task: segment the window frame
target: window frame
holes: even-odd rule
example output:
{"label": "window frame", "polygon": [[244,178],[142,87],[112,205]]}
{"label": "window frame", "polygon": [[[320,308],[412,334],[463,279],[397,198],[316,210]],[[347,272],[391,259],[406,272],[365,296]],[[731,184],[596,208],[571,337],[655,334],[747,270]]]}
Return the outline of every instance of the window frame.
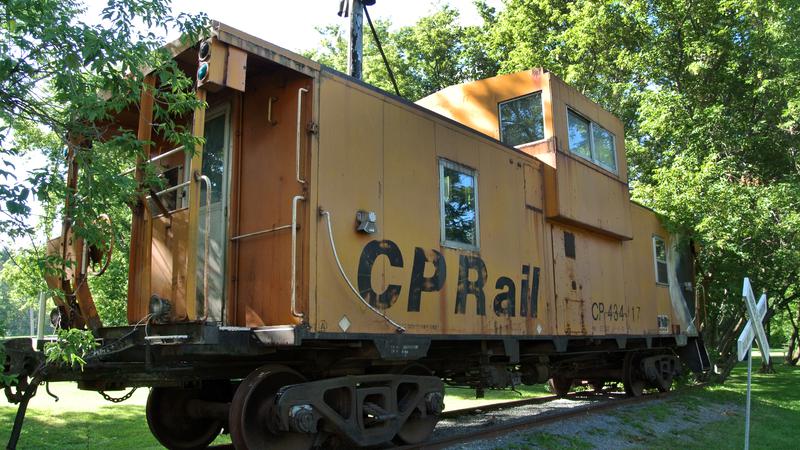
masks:
{"label": "window frame", "polygon": [[[654,270],[655,284],[662,286],[669,286],[669,267],[667,261],[668,255],[667,257],[668,249],[666,239],[658,235],[653,234],[652,239],[652,246],[653,256]],[[663,281],[659,280],[659,275],[658,264],[662,262],[665,266],[667,271],[667,280]],[[664,260],[662,261],[658,260],[657,243],[659,241],[663,244],[664,250]]]}
{"label": "window frame", "polygon": [[[514,147],[536,143],[546,140],[545,119],[545,111],[543,90],[540,90],[521,95],[513,98],[498,102],[497,105],[497,120],[499,132],[499,139],[504,145],[508,145]],[[539,101],[541,106],[542,116],[542,124],[543,138],[513,145],[505,143],[503,139],[503,130],[501,106],[505,104],[525,98],[538,94],[540,98]]]}
{"label": "window frame", "polygon": [[[479,251],[480,247],[479,206],[478,170],[444,158],[438,158],[440,214],[440,242],[442,246],[456,249],[474,251]],[[475,223],[475,243],[471,244],[447,239],[446,228],[445,205],[446,201],[445,196],[445,180],[444,171],[445,167],[462,173],[467,175],[472,176],[474,185],[474,201]]]}
{"label": "window frame", "polygon": [[[616,175],[619,175],[619,166],[617,154],[616,140],[616,136],[613,132],[598,124],[579,112],[574,108],[567,106],[566,111],[567,146],[570,154],[577,156],[584,160],[588,161],[601,168]],[[589,123],[589,146],[591,157],[590,159],[578,153],[573,152],[570,144],[569,137],[570,113],[576,115]],[[606,131],[612,137],[612,143],[614,163],[614,167],[608,166],[599,159],[595,147],[594,136],[596,127]]]}

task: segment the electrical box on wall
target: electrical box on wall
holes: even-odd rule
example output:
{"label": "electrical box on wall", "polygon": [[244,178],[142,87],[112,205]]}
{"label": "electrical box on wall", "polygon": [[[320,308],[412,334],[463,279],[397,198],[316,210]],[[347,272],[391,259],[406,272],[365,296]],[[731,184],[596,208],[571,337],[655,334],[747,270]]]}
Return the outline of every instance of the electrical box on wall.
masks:
{"label": "electrical box on wall", "polygon": [[244,92],[245,86],[247,59],[247,53],[240,49],[231,47],[213,38],[201,42],[198,52],[198,62],[197,77],[198,87],[204,87],[210,91],[215,92],[225,87],[229,87]]}

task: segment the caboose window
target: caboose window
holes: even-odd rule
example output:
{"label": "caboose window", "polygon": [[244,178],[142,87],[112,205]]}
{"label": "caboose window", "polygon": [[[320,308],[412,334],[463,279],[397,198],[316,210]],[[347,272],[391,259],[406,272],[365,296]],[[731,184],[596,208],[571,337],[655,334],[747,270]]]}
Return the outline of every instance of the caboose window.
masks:
{"label": "caboose window", "polygon": [[544,139],[544,128],[541,92],[535,93],[504,102],[499,104],[500,127],[501,142],[513,146],[524,144]]}
{"label": "caboose window", "polygon": [[667,255],[666,244],[664,239],[658,236],[653,236],[653,246],[656,282],[659,284],[668,284],[668,275],[666,255]]}
{"label": "caboose window", "polygon": [[599,125],[587,119],[570,109],[567,110],[568,122],[568,134],[569,148],[571,152],[600,166],[612,172],[616,173],[617,169],[615,147],[615,138],[612,133]]}
{"label": "caboose window", "polygon": [[441,238],[443,245],[457,248],[474,249],[479,248],[478,231],[478,209],[477,186],[477,174],[475,170],[460,165],[443,159],[439,161],[440,182],[441,218]]}

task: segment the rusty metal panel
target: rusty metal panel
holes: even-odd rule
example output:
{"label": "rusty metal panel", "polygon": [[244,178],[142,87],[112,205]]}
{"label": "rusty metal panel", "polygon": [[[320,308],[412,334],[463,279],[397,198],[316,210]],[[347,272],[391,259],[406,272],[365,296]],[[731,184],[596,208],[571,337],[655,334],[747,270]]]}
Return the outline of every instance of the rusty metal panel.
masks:
{"label": "rusty metal panel", "polygon": [[[237,192],[238,196],[237,221],[234,238],[236,296],[234,306],[235,325],[254,326],[291,324],[300,321],[291,314],[291,247],[292,197],[304,194],[304,187],[296,178],[296,154],[298,118],[298,90],[311,88],[311,81],[306,77],[287,71],[277,71],[249,79],[249,89],[243,94],[242,105],[241,145]],[[300,311],[309,311],[304,301],[307,297],[307,251],[308,221],[313,209],[301,200],[298,204],[298,263],[296,276]],[[300,159],[301,177],[307,177],[309,138],[306,128],[311,118],[310,96],[303,95],[300,122]],[[271,98],[275,99],[272,106],[272,124],[268,122],[267,107]],[[276,228],[274,232],[253,234]]]}
{"label": "rusty metal panel", "polygon": [[556,291],[556,303],[559,316],[558,322],[560,334],[585,335],[625,334],[629,309],[625,299],[625,284],[624,279],[622,246],[621,242],[576,228],[552,224],[554,278]]}
{"label": "rusty metal panel", "polygon": [[544,130],[546,139],[552,137],[552,124],[553,120],[549,87],[550,74],[542,69],[534,69],[452,86],[446,88],[415,102],[422,106],[463,124],[480,132],[499,140],[498,104],[501,102],[542,90],[543,109],[545,125]]}
{"label": "rusty metal panel", "polygon": [[555,187],[557,191],[557,205],[552,208],[548,205],[549,218],[556,218],[572,223],[584,225],[599,232],[608,234],[621,239],[631,239],[630,205],[628,189],[626,184],[597,170],[588,162],[583,162],[572,156],[559,152],[556,156],[557,160],[555,175],[556,179]]}
{"label": "rusty metal panel", "polygon": [[[183,209],[172,212],[170,216],[160,216],[153,218],[151,260],[151,293],[169,300],[172,308],[171,317],[175,319],[185,319],[186,315],[185,292],[185,270],[180,270],[185,267],[186,255],[186,245],[188,218],[188,209]],[[143,309],[136,314],[147,314],[146,305],[142,305]]]}
{"label": "rusty metal panel", "polygon": [[[383,184],[383,155],[384,137],[383,98],[345,80],[324,73],[320,79],[320,121],[318,163],[319,171],[317,182],[319,207],[330,212],[334,239],[337,251],[347,277],[357,287],[361,254],[365,246],[373,241],[382,241],[384,235]],[[350,289],[340,275],[328,238],[328,232],[324,220],[318,220],[316,230],[318,236],[322,236],[317,247],[316,295],[314,301],[315,316],[314,330],[324,332],[342,332],[344,328],[352,331],[390,333],[394,330],[381,318],[366,308]],[[355,214],[358,210],[373,211],[377,216],[377,232],[371,235],[356,232]],[[370,267],[367,275],[376,274],[374,292],[382,292],[388,280],[384,278],[387,257],[374,255],[376,264]],[[394,309],[386,312],[393,317]],[[406,130],[411,136],[416,130]]]}
{"label": "rusty metal panel", "polygon": [[[346,275],[364,297],[414,334],[549,334],[553,313],[546,300],[551,292],[544,268],[546,245],[542,213],[526,207],[524,162],[531,166],[530,183],[541,183],[539,163],[418,111],[340,79],[323,77],[320,90],[319,206],[332,214],[335,243]],[[317,331],[386,333],[395,331],[383,319],[363,306],[340,276],[328,242],[321,241],[317,249],[318,267],[316,277],[316,321],[314,326]],[[439,159],[443,158],[474,170],[478,179],[479,217],[482,246],[477,250],[465,250],[443,246],[440,234]],[[377,232],[371,235],[356,232],[354,217],[358,209],[377,213]],[[324,236],[327,232],[322,221],[316,232]]]}
{"label": "rusty metal panel", "polygon": [[394,317],[403,318],[402,322],[410,332],[427,333],[447,333],[449,328],[447,304],[446,299],[451,292],[444,280],[456,273],[442,262],[443,256],[439,240],[439,200],[438,165],[435,151],[438,134],[433,121],[398,105],[384,103],[384,188],[384,212],[382,224],[385,238],[397,243],[404,259],[404,268],[387,268],[386,283],[402,286],[397,303],[388,312]]}
{"label": "rusty metal panel", "polygon": [[541,210],[543,209],[543,200],[544,196],[543,187],[543,179],[541,171],[541,166],[534,168],[533,164],[525,164],[524,167],[525,198],[525,202],[527,206]]}
{"label": "rusty metal panel", "polygon": [[228,47],[225,82],[226,86],[230,87],[244,93],[245,89],[247,66],[247,53],[235,47]]}
{"label": "rusty metal panel", "polygon": [[656,234],[669,242],[670,236],[662,226],[654,212],[632,203],[631,212],[633,227],[633,240],[623,244],[625,254],[624,263],[626,274],[626,296],[628,304],[635,308],[637,313],[630,316],[628,322],[629,332],[633,334],[657,334],[665,332],[664,327],[659,327],[660,323],[658,317],[662,316],[661,323],[665,317],[670,324],[673,315],[668,286],[657,284],[655,276],[652,242],[652,237]]}
{"label": "rusty metal panel", "polygon": [[171,234],[170,224],[171,220],[167,217],[161,216],[153,219],[152,233],[151,266],[151,288],[152,294],[155,294],[163,298],[173,300],[172,294],[173,253],[171,248],[174,243]]}

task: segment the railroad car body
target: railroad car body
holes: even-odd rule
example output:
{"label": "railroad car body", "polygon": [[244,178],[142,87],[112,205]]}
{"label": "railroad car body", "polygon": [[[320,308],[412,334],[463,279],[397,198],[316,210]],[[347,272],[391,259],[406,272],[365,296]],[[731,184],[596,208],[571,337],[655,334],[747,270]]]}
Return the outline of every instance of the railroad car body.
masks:
{"label": "railroad car body", "polygon": [[[560,393],[577,381],[622,381],[629,392],[638,395],[646,385],[667,390],[682,358],[696,371],[708,363],[693,321],[692,270],[688,244],[667,233],[653,212],[629,200],[623,123],[550,73],[537,69],[449,87],[414,104],[222,24],[214,23],[209,40],[176,49],[174,56],[188,74],[197,74],[197,95],[209,105],[189,118],[206,143],[193,151],[172,148],[151,130],[147,95],[137,110],[121,114],[118,121],[152,142],[134,175],[141,180],[142,164],[154,164],[165,184],[149,191],[133,209],[127,327],[102,327],[84,282],[88,252],[67,232],[49,246],[76,262],[64,278],[47,280],[55,288],[82,287],[74,295],[55,299],[62,325],[92,328],[102,345],[81,373],[59,371],[48,378],[77,380],[82,388],[100,390],[152,385],[147,418],[159,442],[172,449],[206,446],[223,428],[230,431],[236,448],[307,447],[334,433],[358,445],[372,445],[392,439],[413,443],[426,439],[442,411],[443,382],[483,390],[547,381]],[[37,357],[20,349],[17,368]]]}

